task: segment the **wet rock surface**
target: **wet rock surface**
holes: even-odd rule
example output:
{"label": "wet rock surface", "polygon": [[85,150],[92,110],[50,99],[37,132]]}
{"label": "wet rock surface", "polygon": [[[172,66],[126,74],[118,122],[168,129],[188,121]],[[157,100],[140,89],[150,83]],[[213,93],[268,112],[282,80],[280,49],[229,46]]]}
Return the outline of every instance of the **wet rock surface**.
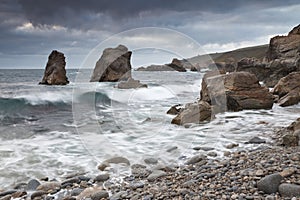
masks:
{"label": "wet rock surface", "polygon": [[51,85],[65,85],[69,83],[66,73],[65,67],[66,65],[65,58],[64,54],[58,51],[54,50],[53,50],[50,55],[49,55],[47,64],[45,69],[43,78],[41,82],[38,84]]}
{"label": "wet rock surface", "polygon": [[131,63],[130,61],[132,52],[127,49],[128,48],[123,45],[119,45],[118,47],[114,48],[108,48],[104,50],[102,55],[100,59],[98,60],[94,69],[93,74],[90,81],[93,82],[115,82],[121,80],[126,80],[131,77]]}

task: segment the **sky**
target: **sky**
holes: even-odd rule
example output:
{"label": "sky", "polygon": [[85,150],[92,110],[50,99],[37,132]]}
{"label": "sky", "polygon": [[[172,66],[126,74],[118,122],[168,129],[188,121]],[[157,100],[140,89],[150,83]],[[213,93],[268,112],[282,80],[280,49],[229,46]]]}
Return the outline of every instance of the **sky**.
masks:
{"label": "sky", "polygon": [[[109,47],[115,47],[118,43],[127,45],[133,52],[133,63],[134,67],[142,65],[170,62],[172,57],[191,57],[199,54],[226,51],[249,46],[267,44],[270,38],[276,35],[284,35],[300,23],[300,2],[296,0],[232,0],[228,1],[222,0],[189,0],[185,1],[179,0],[129,0],[125,1],[115,0],[0,0],[0,68],[44,68],[49,54],[55,49],[65,54],[68,68],[77,68],[88,63],[92,65],[101,55],[103,49]],[[94,51],[94,57],[89,56]],[[88,58],[91,62],[85,62]]]}

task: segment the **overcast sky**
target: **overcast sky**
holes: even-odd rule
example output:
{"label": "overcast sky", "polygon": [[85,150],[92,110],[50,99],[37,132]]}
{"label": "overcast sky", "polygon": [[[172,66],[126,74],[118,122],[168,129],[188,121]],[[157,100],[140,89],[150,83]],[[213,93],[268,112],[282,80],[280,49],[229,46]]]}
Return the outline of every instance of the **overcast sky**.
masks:
{"label": "overcast sky", "polygon": [[[131,30],[129,35],[120,34],[115,37],[119,43],[139,43],[135,48],[149,47],[149,44],[158,42],[155,46],[159,45],[161,41],[167,41],[171,49],[191,49],[188,43],[180,42],[176,34],[182,33],[199,43],[203,51],[196,52],[190,51],[188,55],[196,55],[203,52],[218,52],[230,50],[242,47],[266,44],[272,36],[286,34],[295,26],[300,23],[300,2],[296,0],[232,0],[228,1],[222,0],[192,0],[188,1],[178,0],[129,0],[125,1],[117,0],[0,0],[0,68],[44,68],[49,54],[54,48],[66,54],[67,60],[67,68],[79,67],[90,51],[100,43],[123,31]],[[135,65],[141,65],[147,63],[158,63],[169,59],[167,55],[156,58],[152,55],[146,56],[148,51],[140,51],[135,54]],[[135,33],[132,28],[151,27],[166,28],[174,31],[173,35],[165,34],[158,31],[149,33],[149,29],[140,29]],[[170,51],[165,46],[163,50]],[[145,55],[139,57],[137,55]]]}

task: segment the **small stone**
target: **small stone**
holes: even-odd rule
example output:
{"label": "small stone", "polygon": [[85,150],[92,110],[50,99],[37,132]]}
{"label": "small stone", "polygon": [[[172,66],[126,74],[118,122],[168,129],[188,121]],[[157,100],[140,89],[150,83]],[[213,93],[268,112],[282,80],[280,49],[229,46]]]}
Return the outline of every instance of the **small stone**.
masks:
{"label": "small stone", "polygon": [[205,159],[206,157],[203,155],[196,155],[192,157],[184,164],[189,165],[195,164]]}
{"label": "small stone", "polygon": [[109,196],[108,192],[104,191],[100,191],[98,192],[97,192],[91,195],[91,199],[94,200],[101,200],[103,198],[108,198]]}
{"label": "small stone", "polygon": [[145,184],[143,182],[139,181],[135,182],[134,182],[130,184],[130,188],[132,189],[143,188]]}
{"label": "small stone", "polygon": [[26,191],[18,191],[12,194],[13,199],[14,198],[19,198],[24,196],[28,194],[27,193]]}
{"label": "small stone", "polygon": [[161,170],[154,170],[147,178],[148,181],[152,181],[156,180],[156,179],[166,175],[166,172],[165,172]]}
{"label": "small stone", "polygon": [[206,155],[213,157],[217,157],[217,153],[215,152],[210,152]]}
{"label": "small stone", "polygon": [[77,177],[72,177],[74,178],[70,178],[62,182],[61,185],[72,185],[76,183],[77,184],[78,184],[82,181]]}
{"label": "small stone", "polygon": [[269,194],[276,193],[278,190],[278,186],[279,188],[280,183],[283,179],[283,177],[278,173],[274,173],[276,174],[273,174],[266,176],[257,182],[257,186],[258,190],[262,191],[267,194]]}
{"label": "small stone", "polygon": [[158,162],[158,160],[154,158],[148,158],[144,159],[144,162],[147,164],[157,164]]}
{"label": "small stone", "polygon": [[59,184],[61,183],[55,182],[48,182],[44,183],[38,186],[36,189],[39,190],[49,193],[54,192],[59,190],[61,185]]}
{"label": "small stone", "polygon": [[284,183],[279,186],[279,193],[282,195],[280,196],[287,197],[300,197],[300,185]]}
{"label": "small stone", "polygon": [[266,196],[265,200],[275,200],[277,199],[273,196],[271,195],[267,195],[269,196]]}
{"label": "small stone", "polygon": [[6,195],[2,197],[1,196],[0,200],[11,200],[12,198],[12,196],[10,195]]}
{"label": "small stone", "polygon": [[85,189],[78,188],[74,188],[71,192],[71,196],[77,196]]}
{"label": "small stone", "polygon": [[28,182],[27,187],[26,189],[30,191],[32,191],[36,190],[36,188],[40,185],[41,185],[39,181],[35,179],[32,179]]}
{"label": "small stone", "polygon": [[258,137],[254,137],[252,138],[246,143],[251,144],[259,144],[266,143],[266,140],[262,139]]}
{"label": "small stone", "polygon": [[295,169],[293,168],[287,168],[285,169],[281,172],[280,173],[281,176],[284,177],[288,177],[295,173]]}
{"label": "small stone", "polygon": [[170,147],[170,148],[165,151],[167,152],[171,152],[179,148],[176,146],[172,147]]}
{"label": "small stone", "polygon": [[109,179],[109,177],[110,179],[109,174],[101,174],[97,176],[94,178],[95,183],[96,182],[103,182]]}
{"label": "small stone", "polygon": [[257,176],[263,176],[264,175],[264,171],[260,169],[256,171],[255,174]]}
{"label": "small stone", "polygon": [[227,151],[225,151],[224,150],[223,155],[227,157],[231,155],[231,152]]}
{"label": "small stone", "polygon": [[99,165],[98,168],[100,171],[104,171],[106,168],[110,166],[108,163],[103,163]]}
{"label": "small stone", "polygon": [[130,164],[130,162],[127,158],[118,156],[116,157],[114,157],[106,160],[102,163],[107,163],[111,164],[109,163],[116,164],[125,164],[129,166]]}
{"label": "small stone", "polygon": [[5,195],[10,195],[18,191],[16,190],[7,190],[9,191],[0,192],[0,197],[7,196]]}
{"label": "small stone", "polygon": [[239,144],[232,143],[225,146],[227,149],[232,149],[239,146]]}
{"label": "small stone", "polygon": [[45,193],[47,192],[39,190],[34,192],[31,194],[31,200],[32,200],[38,197],[41,197],[47,194]]}

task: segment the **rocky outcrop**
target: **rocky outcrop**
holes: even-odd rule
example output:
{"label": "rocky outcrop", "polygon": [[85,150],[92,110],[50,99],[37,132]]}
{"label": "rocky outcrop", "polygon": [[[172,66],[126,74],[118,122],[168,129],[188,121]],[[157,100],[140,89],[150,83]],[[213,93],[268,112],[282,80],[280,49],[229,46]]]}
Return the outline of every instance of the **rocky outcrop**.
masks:
{"label": "rocky outcrop", "polygon": [[132,78],[130,78],[126,81],[121,81],[117,86],[117,88],[122,89],[131,89],[142,88],[146,88],[149,87],[145,84],[140,83],[140,81],[139,80],[135,80]]}
{"label": "rocky outcrop", "polygon": [[210,121],[213,117],[211,107],[207,102],[204,101],[200,101],[196,103],[191,103],[186,105],[184,109],[174,118],[172,119],[171,123],[173,124],[182,125],[190,123],[199,123],[203,121]]}
{"label": "rocky outcrop", "polygon": [[273,105],[273,97],[267,88],[260,85],[258,80],[255,75],[248,72],[235,72],[227,74],[215,75],[212,73],[208,75],[204,76],[202,81],[201,100],[206,101],[214,107],[214,112],[221,112],[227,110],[236,111],[244,109],[271,109]]}
{"label": "rocky outcrop", "polygon": [[182,72],[186,72],[186,68],[191,68],[192,65],[186,60],[179,60],[176,58],[174,58],[170,64],[168,64],[166,65],[172,68],[177,71]]}
{"label": "rocky outcrop", "polygon": [[295,57],[299,57],[300,49],[300,23],[298,26],[294,27],[292,31],[291,30],[287,36],[277,36],[273,37],[270,41],[269,47],[266,58],[270,61],[277,59],[295,59]]}
{"label": "rocky outcrop", "polygon": [[171,63],[162,65],[151,65],[147,67],[141,67],[136,69],[136,71],[171,71],[186,72],[186,70],[185,66],[186,66],[188,62],[183,60],[179,60],[175,58],[174,58]]}
{"label": "rocky outcrop", "polygon": [[280,79],[286,76],[291,72],[300,71],[300,25],[298,25],[286,36],[279,36],[273,37],[270,41],[268,49],[266,53],[266,58],[262,61],[257,59],[251,58],[245,58],[241,60],[237,63],[237,67],[236,71],[246,71],[252,73],[256,75],[259,81],[263,81],[267,87],[274,87]]}
{"label": "rocky outcrop", "polygon": [[144,67],[140,67],[135,70],[137,71],[177,71],[169,66],[165,65],[149,65],[151,66]]}
{"label": "rocky outcrop", "polygon": [[65,85],[69,83],[66,73],[65,67],[66,65],[65,58],[64,54],[55,50],[53,50],[50,55],[49,54],[48,60],[44,73],[44,75],[42,81],[38,84],[55,85]]}
{"label": "rocky outcrop", "polygon": [[122,45],[117,46],[119,47],[113,48],[108,48],[104,50],[102,55],[100,59],[98,60],[94,69],[93,74],[90,81],[93,82],[115,82],[121,80],[126,80],[131,77],[131,65],[130,61],[132,52],[128,51],[127,47],[126,47]]}
{"label": "rocky outcrop", "polygon": [[274,95],[278,95],[279,98],[278,103],[281,106],[288,106],[292,105],[297,104],[300,102],[300,72],[293,72],[291,73],[285,77],[280,79],[280,80],[276,85],[272,91],[272,92]]}

